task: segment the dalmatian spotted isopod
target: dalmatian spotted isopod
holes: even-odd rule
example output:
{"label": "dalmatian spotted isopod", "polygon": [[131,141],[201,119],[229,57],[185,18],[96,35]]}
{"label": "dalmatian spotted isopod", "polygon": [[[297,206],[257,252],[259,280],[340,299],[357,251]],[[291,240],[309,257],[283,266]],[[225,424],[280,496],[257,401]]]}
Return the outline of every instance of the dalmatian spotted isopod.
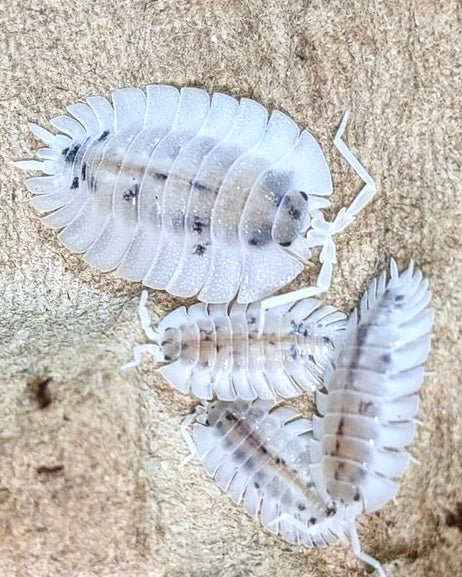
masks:
{"label": "dalmatian spotted isopod", "polygon": [[152,327],[146,305],[147,291],[143,291],[140,307],[141,323],[146,335],[154,343],[145,345],[139,345],[134,348],[134,361],[124,367],[138,366],[143,352],[149,352],[157,363],[161,373],[173,387],[184,394],[191,393],[201,399],[217,398],[230,401],[237,399],[252,400],[256,398],[265,399],[287,398],[297,396],[322,385],[324,373],[332,364],[343,338],[347,316],[332,306],[322,304],[318,299],[310,298],[272,308],[266,313],[262,335],[258,332],[260,301],[250,305],[234,303],[228,309],[228,305],[197,303],[188,308],[181,306],[165,316]]}
{"label": "dalmatian spotted isopod", "polygon": [[215,401],[201,405],[183,421],[182,430],[192,454],[196,455],[221,488],[252,517],[259,517],[264,527],[291,543],[312,547],[324,546],[344,537],[348,539],[356,556],[376,569],[381,577],[386,577],[380,562],[361,551],[356,528],[356,519],[361,513],[379,510],[395,495],[399,487],[397,480],[404,472],[411,459],[405,448],[411,443],[414,433],[419,391],[424,377],[424,365],[429,352],[434,314],[431,308],[428,282],[412,264],[401,274],[392,260],[390,280],[385,273],[372,281],[363,297],[358,311],[354,311],[348,322],[344,340],[333,366],[326,369],[323,386],[316,390],[316,413],[311,423],[288,405],[274,405],[271,401],[233,402]]}
{"label": "dalmatian spotted isopod", "polygon": [[424,377],[424,365],[430,349],[434,313],[430,306],[431,294],[428,289],[428,282],[413,264],[399,274],[396,263],[392,259],[390,280],[385,273],[372,281],[362,298],[359,310],[354,312],[348,322],[344,344],[333,369],[328,369],[325,376],[325,387],[316,391],[316,406],[320,416],[314,415],[313,433],[317,441],[312,444],[312,473],[319,476],[318,486],[324,487],[324,498],[343,503],[360,502],[365,512],[378,510],[394,497],[399,488],[396,478],[400,477],[408,466],[410,455],[404,450],[412,441],[415,431],[415,418],[419,403],[419,393]]}
{"label": "dalmatian spotted isopod", "polygon": [[[317,142],[306,130],[301,132],[293,120],[275,109],[269,118],[265,107],[249,98],[236,99],[223,93],[210,94],[198,88],[149,85],[145,91],[132,87],[118,89],[112,92],[112,104],[102,96],[89,96],[86,101],[67,106],[69,114],[55,117],[50,122],[57,134],[31,123],[30,128],[48,146],[37,151],[37,160],[17,162],[22,169],[38,171],[43,175],[27,179],[26,185],[33,195],[32,204],[44,215],[42,221],[46,226],[57,229],[62,243],[98,269],[183,297],[196,296],[206,303],[226,303],[237,297],[239,303],[249,303],[270,295],[296,277],[310,258],[313,247],[320,247],[321,266],[316,286],[301,289],[296,298],[305,298],[326,290],[330,285],[335,255],[334,235],[344,229],[375,194],[375,183],[341,138],[346,125],[346,114],[333,143],[365,184],[350,206],[341,210],[332,222],[326,222],[321,211],[331,203],[327,198],[332,193],[332,180],[326,160]],[[285,302],[283,295],[265,301],[265,309]]]}

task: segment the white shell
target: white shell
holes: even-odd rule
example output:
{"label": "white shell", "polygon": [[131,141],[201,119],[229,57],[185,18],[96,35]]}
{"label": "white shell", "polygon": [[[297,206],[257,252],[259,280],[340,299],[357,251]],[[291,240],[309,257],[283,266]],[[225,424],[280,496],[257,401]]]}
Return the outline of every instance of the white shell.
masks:
{"label": "white shell", "polygon": [[227,305],[197,303],[188,308],[180,307],[168,314],[158,323],[151,327],[145,303],[147,296],[144,292],[141,303],[140,316],[147,336],[157,344],[136,346],[134,352],[135,361],[125,366],[136,366],[143,351],[151,352],[163,375],[174,388],[185,394],[190,393],[201,399],[210,399],[215,396],[223,400],[231,401],[237,399],[252,400],[256,398],[269,399],[294,397],[322,385],[324,373],[332,364],[342,341],[347,317],[333,306],[324,305],[317,299],[306,299],[267,310],[261,336],[257,330],[261,303],[257,302],[250,305],[234,303],[228,311]]}
{"label": "white shell", "polygon": [[427,280],[423,279],[421,272],[411,265],[399,275],[396,263],[391,261],[391,278],[387,281],[386,273],[373,280],[363,297],[358,311],[350,318],[345,341],[334,370],[328,371],[325,380],[325,389],[316,391],[316,405],[321,417],[314,416],[313,431],[316,439],[311,448],[312,472],[320,489],[326,499],[347,504],[359,501],[366,512],[378,510],[395,495],[399,487],[396,479],[404,473],[410,458],[404,448],[411,443],[415,429],[414,417],[418,408],[418,395],[424,376],[424,364],[429,352],[434,314],[429,305],[431,299]]}
{"label": "white shell", "polygon": [[356,517],[361,508],[359,503],[335,504],[325,500],[318,490],[310,470],[310,450],[313,439],[311,421],[301,417],[297,410],[287,405],[275,405],[270,401],[257,400],[251,403],[240,401],[229,403],[218,401],[201,405],[182,424],[183,433],[190,448],[223,491],[228,493],[234,502],[242,505],[247,514],[254,518],[259,518],[265,528],[290,543],[310,548],[327,546],[341,539],[350,538],[353,550],[357,557],[377,569],[381,577],[386,576],[379,562],[361,551],[356,530]]}
{"label": "white shell", "polygon": [[316,140],[306,131],[300,133],[296,124],[282,112],[274,111],[269,118],[267,110],[255,101],[245,98],[238,100],[217,92],[210,97],[204,90],[187,87],[178,90],[172,86],[149,85],[145,91],[131,87],[114,90],[111,104],[102,96],[90,96],[85,102],[68,106],[69,116],[58,116],[50,122],[60,133],[55,135],[33,124],[31,131],[50,147],[37,153],[40,160],[18,162],[21,169],[42,171],[45,175],[28,179],[27,186],[33,194],[32,204],[45,215],[42,221],[48,226],[60,230],[59,238],[70,250],[83,254],[86,261],[102,271],[113,271],[122,278],[141,281],[147,286],[165,290],[182,297],[198,296],[203,302],[226,303],[236,296],[239,302],[248,303],[273,293],[300,273],[314,246],[324,247],[320,258],[323,265],[318,280],[324,290],[330,283],[336,248],[331,237],[345,227],[374,194],[376,187],[338,135],[334,143],[356,172],[368,182],[348,210],[340,212],[332,223],[325,222],[320,210],[330,204],[326,197],[332,193],[331,176],[324,156]]}

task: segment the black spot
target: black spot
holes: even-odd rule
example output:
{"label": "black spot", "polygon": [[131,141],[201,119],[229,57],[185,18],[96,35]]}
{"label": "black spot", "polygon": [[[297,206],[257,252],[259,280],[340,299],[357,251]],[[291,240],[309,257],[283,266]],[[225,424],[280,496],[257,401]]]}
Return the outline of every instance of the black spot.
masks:
{"label": "black spot", "polygon": [[261,488],[260,487],[259,483],[255,482],[254,483],[254,487],[257,489]]}
{"label": "black spot", "polygon": [[299,193],[302,197],[305,202],[306,200],[307,202],[308,198],[307,194],[301,191],[299,191]]}
{"label": "black spot", "polygon": [[81,173],[82,179],[83,180],[87,179],[86,178],[87,166],[88,165],[84,162],[82,165]]}
{"label": "black spot", "polygon": [[371,401],[360,401],[359,408],[359,412],[360,414],[364,414],[368,413],[370,408],[373,407],[374,403]]}
{"label": "black spot", "polygon": [[90,190],[96,190],[97,185],[96,180],[97,179],[93,176],[90,177],[89,186]]}
{"label": "black spot", "polygon": [[311,517],[309,520],[309,523],[312,525],[316,524],[317,520],[315,517]]}
{"label": "black spot", "polygon": [[74,161],[79,150],[80,146],[79,144],[75,144],[74,146],[66,148],[62,152],[66,162],[71,163]]}
{"label": "black spot", "polygon": [[164,355],[165,362],[166,361],[170,361],[173,359],[168,355]]}
{"label": "black spot", "polygon": [[291,245],[292,241],[282,241],[284,242],[279,242],[279,245],[283,247],[289,247]]}
{"label": "black spot", "polygon": [[299,503],[297,507],[299,511],[302,511],[306,510],[306,506],[304,504],[300,503]]}
{"label": "black spot", "polygon": [[225,418],[229,421],[237,421],[237,417],[231,413],[227,412]]}
{"label": "black spot", "polygon": [[354,501],[358,501],[360,500],[360,496],[359,492],[356,492],[354,495],[353,499]]}
{"label": "black spot", "polygon": [[102,142],[103,141],[108,137],[109,133],[108,129],[107,131],[106,129],[100,136],[97,140],[98,142]]}
{"label": "black spot", "polygon": [[345,422],[344,421],[344,417],[342,417],[339,422],[337,433],[339,435],[343,435],[344,426]]}
{"label": "black spot", "polygon": [[308,355],[308,359],[311,363],[315,364],[315,359],[313,355],[311,354]]}
{"label": "black spot", "polygon": [[211,334],[205,333],[204,333],[205,335],[203,339],[204,342],[210,342],[212,339],[210,335]]}
{"label": "black spot", "polygon": [[280,464],[281,461],[279,457],[277,457],[275,461],[275,462],[277,465]]}
{"label": "black spot", "polygon": [[79,184],[79,177],[75,176],[77,177],[74,177],[71,185],[71,189],[75,189],[78,188]]}
{"label": "black spot", "polygon": [[204,245],[198,244],[194,246],[193,253],[199,256],[201,256],[206,252],[206,248]]}
{"label": "black spot", "polygon": [[268,450],[263,446],[261,446],[259,450],[264,454],[267,454],[268,452]]}
{"label": "black spot", "polygon": [[335,515],[337,511],[335,506],[331,506],[326,508],[326,515],[330,517],[331,516]]}
{"label": "black spot", "polygon": [[191,230],[198,233],[198,234],[202,234],[204,227],[208,226],[198,218],[195,218],[193,221],[191,228]]}
{"label": "black spot", "polygon": [[385,354],[381,356],[381,360],[385,363],[389,363],[391,360],[391,355],[388,353]]}
{"label": "black spot", "polygon": [[195,180],[191,180],[190,183],[191,186],[196,189],[200,191],[205,191],[209,190],[207,186],[202,184]]}
{"label": "black spot", "polygon": [[153,174],[157,179],[161,181],[165,181],[167,178],[169,176],[163,173],[157,173],[157,172]]}
{"label": "black spot", "polygon": [[301,216],[301,211],[293,206],[294,205],[291,205],[288,211],[288,213],[291,218],[295,220],[299,220]]}
{"label": "black spot", "polygon": [[265,246],[272,241],[272,233],[271,235],[272,227],[272,223],[263,223],[259,229],[255,229],[251,237],[248,241],[248,244],[252,246]]}
{"label": "black spot", "polygon": [[123,193],[123,199],[128,202],[137,197],[139,193],[139,185],[137,182],[132,188]]}
{"label": "black spot", "polygon": [[293,360],[296,360],[298,356],[297,346],[292,344],[290,347],[290,355]]}
{"label": "black spot", "polygon": [[405,296],[403,295],[396,295],[395,297],[395,301],[398,302],[402,302],[405,298]]}

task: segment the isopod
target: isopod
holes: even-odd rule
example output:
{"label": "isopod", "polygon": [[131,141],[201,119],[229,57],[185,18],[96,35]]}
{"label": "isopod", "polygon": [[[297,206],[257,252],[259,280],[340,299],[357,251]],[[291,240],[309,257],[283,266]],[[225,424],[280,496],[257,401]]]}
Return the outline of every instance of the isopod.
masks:
{"label": "isopod", "polygon": [[[346,114],[333,141],[336,148],[365,183],[350,207],[341,209],[332,222],[327,222],[321,211],[331,203],[327,198],[332,192],[332,180],[326,160],[316,140],[286,115],[275,109],[269,118],[266,107],[248,98],[237,99],[222,93],[209,94],[201,89],[185,87],[180,90],[168,85],[148,85],[145,91],[130,86],[112,91],[112,104],[102,96],[89,96],[86,101],[67,106],[68,114],[52,118],[50,122],[58,134],[30,123],[33,134],[48,145],[37,152],[37,160],[21,161],[16,164],[26,170],[40,171],[43,175],[27,179],[26,185],[33,195],[32,204],[44,215],[42,221],[46,226],[60,230],[58,239],[71,250],[82,254],[85,261],[103,271],[115,271],[116,275],[182,297],[198,296],[199,300],[209,303],[227,303],[237,296],[239,303],[249,303],[270,295],[296,277],[310,258],[313,247],[320,247],[320,269],[315,286],[300,289],[296,298],[306,298],[325,291],[330,285],[335,255],[333,236],[345,228],[375,194],[375,183],[341,138],[346,126]],[[263,310],[285,302],[283,295],[265,301]]]}
{"label": "isopod", "polygon": [[184,436],[193,454],[197,456],[209,475],[214,478],[219,487],[237,504],[242,504],[247,514],[254,518],[258,518],[266,529],[290,543],[311,548],[325,547],[339,540],[351,540],[353,551],[357,557],[376,568],[381,576],[385,574],[379,563],[361,550],[356,531],[355,521],[360,509],[359,503],[335,504],[325,501],[320,494],[310,470],[310,450],[313,439],[311,421],[301,416],[295,408],[285,405],[276,405],[271,401],[257,400],[252,402],[239,401],[231,402],[215,401],[201,405],[186,418],[182,426]]}
{"label": "isopod", "polygon": [[424,378],[424,365],[430,349],[434,313],[430,306],[431,297],[426,280],[412,262],[406,270],[399,273],[396,263],[392,259],[389,281],[385,272],[371,282],[361,301],[360,308],[349,318],[344,344],[333,369],[327,369],[324,387],[316,391],[316,406],[320,416],[314,415],[313,432],[316,439],[311,448],[312,471],[325,498],[347,504],[359,501],[366,512],[378,510],[395,495],[399,487],[396,479],[402,475],[411,458],[405,449],[413,439],[419,400],[418,394]]}
{"label": "isopod", "polygon": [[190,393],[201,399],[210,399],[214,396],[227,401],[238,399],[252,400],[256,398],[273,399],[280,397],[294,397],[306,391],[312,391],[322,384],[325,371],[330,367],[341,343],[347,319],[346,315],[330,305],[323,305],[318,299],[310,298],[272,308],[266,313],[262,335],[258,331],[260,302],[249,304],[234,303],[230,305],[197,303],[188,308],[181,306],[164,317],[152,327],[146,305],[148,291],[143,291],[139,310],[142,327],[153,344],[139,345],[134,348],[134,361],[127,364],[125,368],[138,365],[143,352],[150,352],[163,375],[174,388],[185,394]]}

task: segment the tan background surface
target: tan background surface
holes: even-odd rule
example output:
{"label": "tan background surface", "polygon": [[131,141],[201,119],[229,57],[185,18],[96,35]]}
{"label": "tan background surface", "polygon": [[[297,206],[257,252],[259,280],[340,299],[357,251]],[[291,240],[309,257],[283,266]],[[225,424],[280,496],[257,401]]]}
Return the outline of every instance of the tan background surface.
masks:
{"label": "tan background surface", "polygon": [[[462,307],[460,149],[460,12],[455,1],[393,1],[211,0],[182,1],[0,0],[0,170],[1,252],[0,529],[0,577],[182,577],[325,577],[366,575],[369,571],[340,546],[320,552],[298,550],[265,533],[216,489],[197,463],[179,466],[187,451],[178,430],[181,417],[195,403],[172,392],[144,363],[143,370],[124,375],[118,367],[130,357],[131,344],[142,339],[135,313],[140,287],[93,271],[61,246],[52,231],[44,229],[29,203],[23,175],[11,165],[13,160],[28,157],[37,144],[26,129],[28,119],[44,123],[67,105],[96,91],[107,95],[113,87],[158,82],[193,85],[254,97],[269,107],[280,107],[318,136],[331,162],[336,188],[333,200],[335,209],[352,198],[358,184],[332,149],[331,140],[343,111],[352,111],[346,138],[379,183],[377,199],[338,240],[339,264],[328,300],[350,311],[367,283],[393,254],[403,266],[412,256],[430,278],[437,315],[434,346],[428,366],[436,373],[423,387],[419,431],[412,450],[422,465],[412,466],[404,478],[397,502],[364,519],[360,529],[364,550],[382,560],[389,576],[455,576],[462,565],[462,533],[446,524],[446,515],[461,498],[461,311]],[[41,410],[27,386],[28,377],[50,375],[51,405]],[[152,296],[155,312],[168,311],[179,301],[159,291]],[[309,266],[294,286],[310,280]],[[309,415],[310,399],[299,402]],[[46,473],[43,467],[63,467]]]}

